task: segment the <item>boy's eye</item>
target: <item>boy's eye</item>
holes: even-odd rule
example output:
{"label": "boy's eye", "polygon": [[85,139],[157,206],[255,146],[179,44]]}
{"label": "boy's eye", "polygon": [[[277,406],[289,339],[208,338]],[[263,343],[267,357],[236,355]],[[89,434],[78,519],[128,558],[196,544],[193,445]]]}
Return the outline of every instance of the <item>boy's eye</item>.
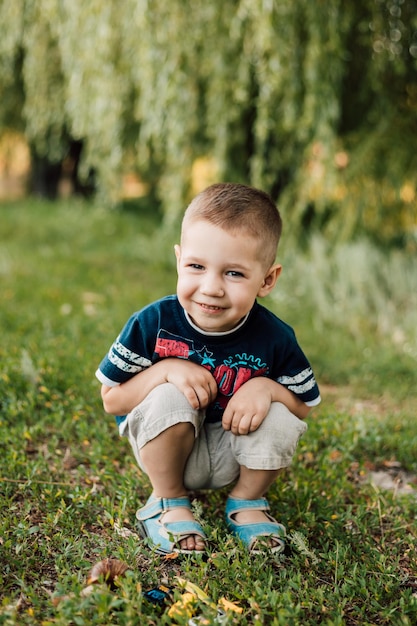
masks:
{"label": "boy's eye", "polygon": [[243,277],[243,273],[238,271],[232,270],[231,270],[227,272],[227,275],[233,277]]}
{"label": "boy's eye", "polygon": [[193,269],[200,270],[204,269],[202,265],[196,263],[193,263],[189,264],[189,267]]}

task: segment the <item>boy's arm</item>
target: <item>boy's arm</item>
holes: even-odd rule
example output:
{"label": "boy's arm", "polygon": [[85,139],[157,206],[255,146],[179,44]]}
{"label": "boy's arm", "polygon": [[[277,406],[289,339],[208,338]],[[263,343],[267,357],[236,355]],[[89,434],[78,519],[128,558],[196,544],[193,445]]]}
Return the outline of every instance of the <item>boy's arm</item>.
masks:
{"label": "boy's arm", "polygon": [[146,398],[149,393],[157,386],[166,382],[174,384],[184,395],[194,409],[205,408],[215,397],[217,393],[217,385],[211,373],[205,368],[192,362],[176,358],[165,358],[140,372],[127,381],[113,387],[102,385],[101,393],[104,409],[108,413],[115,415],[125,415]]}
{"label": "boy's arm", "polygon": [[280,402],[286,406],[290,411],[300,419],[305,419],[308,415],[312,408],[306,404],[297,396],[284,386],[277,382],[271,380],[270,382],[274,384],[271,386],[272,394],[272,402]]}
{"label": "boy's arm", "polygon": [[266,377],[257,377],[251,379],[241,386],[230,400],[225,410],[222,421],[223,429],[230,430],[236,435],[240,434],[243,435],[256,430],[260,425],[269,411],[272,402],[281,402],[295,415],[302,420],[306,418],[311,408],[284,386]]}

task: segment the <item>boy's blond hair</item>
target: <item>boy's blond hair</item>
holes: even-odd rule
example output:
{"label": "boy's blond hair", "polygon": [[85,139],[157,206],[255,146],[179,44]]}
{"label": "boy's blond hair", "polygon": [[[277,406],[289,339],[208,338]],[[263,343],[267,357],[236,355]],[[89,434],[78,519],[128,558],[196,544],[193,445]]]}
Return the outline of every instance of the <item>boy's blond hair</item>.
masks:
{"label": "boy's blond hair", "polygon": [[282,220],[278,209],[270,196],[266,193],[258,189],[238,183],[217,183],[200,192],[191,202],[186,210],[183,220],[183,226],[189,222],[201,219],[230,232],[241,231],[259,241],[260,258],[269,267],[274,263],[277,249],[282,230]]}

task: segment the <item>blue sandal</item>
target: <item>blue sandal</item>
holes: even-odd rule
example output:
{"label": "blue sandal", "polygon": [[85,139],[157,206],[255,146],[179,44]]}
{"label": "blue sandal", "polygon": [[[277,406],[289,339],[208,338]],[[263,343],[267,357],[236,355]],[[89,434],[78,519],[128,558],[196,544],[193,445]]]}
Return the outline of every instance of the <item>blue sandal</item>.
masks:
{"label": "blue sandal", "polygon": [[[233,534],[241,540],[252,554],[258,554],[263,551],[257,547],[264,543],[264,551],[267,550],[273,553],[281,553],[285,548],[285,542],[286,532],[285,527],[277,522],[269,513],[270,509],[269,504],[266,498],[262,498],[255,500],[247,500],[236,498],[229,496],[226,505],[226,522],[229,529]],[[259,510],[264,512],[269,521],[253,523],[239,523],[234,520],[236,514],[245,510]],[[267,539],[272,540],[275,545],[270,546],[266,542]]]}
{"label": "blue sandal", "polygon": [[163,515],[168,511],[173,509],[182,507],[191,510],[190,499],[186,496],[175,498],[159,498],[151,495],[148,500],[145,506],[138,510],[136,513],[139,529],[144,537],[149,537],[154,545],[158,554],[168,554],[174,552],[185,554],[203,553],[203,550],[185,550],[178,547],[179,542],[190,535],[196,535],[200,537],[205,541],[206,537],[200,524],[196,521],[189,520],[183,521],[163,523]]}

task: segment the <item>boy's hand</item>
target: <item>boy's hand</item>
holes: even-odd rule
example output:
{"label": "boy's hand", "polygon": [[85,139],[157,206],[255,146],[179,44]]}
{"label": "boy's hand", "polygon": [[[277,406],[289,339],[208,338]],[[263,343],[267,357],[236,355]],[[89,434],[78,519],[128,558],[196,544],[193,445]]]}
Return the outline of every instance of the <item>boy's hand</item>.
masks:
{"label": "boy's hand", "polygon": [[265,377],[257,377],[249,380],[241,386],[228,403],[223,416],[222,423],[224,430],[231,430],[234,435],[245,435],[257,429],[261,424],[269,411],[272,402],[279,402],[283,404],[295,415],[300,419],[305,419],[311,408],[281,384]]}
{"label": "boy's hand", "polygon": [[166,368],[165,380],[175,385],[183,394],[194,409],[202,409],[207,407],[215,398],[217,394],[217,385],[215,380],[211,373],[204,367],[190,361],[183,360],[176,358],[167,358],[162,361]]}
{"label": "boy's hand", "polygon": [[211,373],[201,365],[177,358],[165,358],[137,374],[124,383],[111,387],[102,384],[102,398],[105,411],[113,415],[124,415],[128,413],[136,406],[157,386],[166,382],[174,384],[184,395],[194,409],[201,409],[207,407],[215,398],[217,394],[217,385]]}
{"label": "boy's hand", "polygon": [[271,383],[276,384],[269,379],[262,377],[251,379],[241,386],[228,403],[223,415],[222,421],[222,425],[225,430],[230,430],[235,435],[245,435],[256,430],[261,424],[268,413],[272,402]]}

